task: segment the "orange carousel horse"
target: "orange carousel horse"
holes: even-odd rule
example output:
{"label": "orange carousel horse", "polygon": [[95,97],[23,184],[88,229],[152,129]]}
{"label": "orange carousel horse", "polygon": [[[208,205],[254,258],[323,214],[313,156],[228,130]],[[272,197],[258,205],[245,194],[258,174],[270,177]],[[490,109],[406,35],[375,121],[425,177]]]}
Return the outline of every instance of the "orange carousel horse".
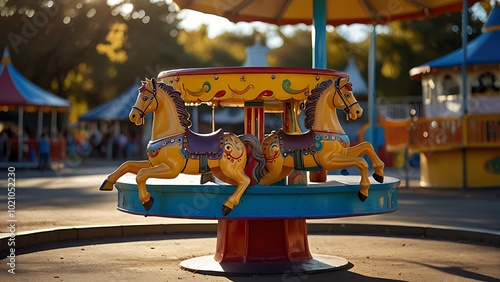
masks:
{"label": "orange carousel horse", "polygon": [[305,124],[309,131],[299,134],[289,134],[281,130],[266,136],[262,143],[262,149],[266,162],[265,167],[267,171],[264,177],[260,179],[259,185],[269,185],[286,177],[293,169],[302,170],[313,170],[318,169],[337,170],[355,166],[359,169],[361,175],[360,188],[357,195],[361,201],[365,201],[368,196],[368,191],[370,184],[368,173],[368,165],[365,159],[359,156],[366,154],[372,162],[374,170],[373,178],[382,184],[384,174],[383,170],[384,164],[376,154],[371,144],[366,141],[351,147],[349,139],[342,127],[337,116],[337,107],[345,111],[347,120],[356,120],[364,113],[352,93],[352,86],[348,81],[348,77],[338,77],[335,82],[331,79],[322,82],[316,86],[306,100],[305,111]]}
{"label": "orange carousel horse", "polygon": [[[136,102],[129,115],[129,119],[137,125],[142,125],[146,114],[154,112],[151,139],[147,147],[148,160],[138,161],[126,161],[115,171],[108,176],[101,186],[100,190],[110,191],[118,179],[128,172],[135,173],[140,198],[145,209],[149,210],[155,201],[146,188],[146,182],[148,178],[162,178],[169,179],[176,178],[180,173],[189,174],[200,174],[210,172],[219,179],[236,187],[235,192],[227,198],[222,207],[222,212],[225,216],[238,204],[244,192],[252,180],[246,175],[244,170],[247,163],[247,154],[253,155],[251,151],[247,152],[248,142],[259,143],[255,136],[247,134],[239,137],[232,133],[226,133],[221,130],[208,134],[200,134],[192,132],[189,128],[191,124],[189,114],[181,97],[181,93],[163,82],[158,82],[153,78],[142,82]],[[262,170],[265,161],[262,161],[261,167],[255,166],[254,170]],[[258,182],[259,178],[252,181]]]}

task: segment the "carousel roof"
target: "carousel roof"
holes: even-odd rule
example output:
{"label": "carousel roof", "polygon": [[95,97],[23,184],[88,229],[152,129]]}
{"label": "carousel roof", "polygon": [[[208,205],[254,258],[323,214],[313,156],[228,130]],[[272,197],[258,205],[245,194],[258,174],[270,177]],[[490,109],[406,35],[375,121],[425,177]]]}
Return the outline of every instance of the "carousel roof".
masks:
{"label": "carousel roof", "polygon": [[130,112],[136,101],[140,84],[139,79],[132,86],[123,92],[117,97],[105,103],[90,110],[79,117],[79,121],[88,121],[111,120],[116,121],[127,120]]}
{"label": "carousel roof", "polygon": [[[490,14],[486,23],[482,29],[483,33],[467,44],[467,52],[466,65],[500,64],[500,52],[498,52],[498,46],[500,46],[500,5],[496,3]],[[461,66],[463,61],[463,48],[433,60],[427,63],[410,70],[410,76],[413,77],[428,73],[434,68],[448,68]]]}
{"label": "carousel roof", "polygon": [[70,102],[60,97],[45,90],[33,83],[21,74],[11,63],[11,59],[7,48],[5,48],[0,66],[0,106],[12,106],[16,107],[23,106],[31,106],[49,108],[55,108],[59,110],[67,110],[70,106]]}

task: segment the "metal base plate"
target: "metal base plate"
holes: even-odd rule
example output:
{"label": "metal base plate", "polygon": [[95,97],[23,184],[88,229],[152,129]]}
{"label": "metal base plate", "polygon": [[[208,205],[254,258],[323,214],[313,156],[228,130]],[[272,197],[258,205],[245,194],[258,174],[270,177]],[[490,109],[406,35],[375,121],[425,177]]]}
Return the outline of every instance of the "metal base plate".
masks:
{"label": "metal base plate", "polygon": [[253,276],[264,275],[289,274],[312,273],[317,272],[332,271],[342,269],[348,265],[348,261],[341,257],[317,254],[312,254],[313,258],[305,261],[297,262],[251,262],[247,263],[237,262],[220,262],[215,261],[213,255],[198,257],[182,261],[180,265],[182,269],[208,275],[226,275],[230,274],[239,275],[249,275]]}

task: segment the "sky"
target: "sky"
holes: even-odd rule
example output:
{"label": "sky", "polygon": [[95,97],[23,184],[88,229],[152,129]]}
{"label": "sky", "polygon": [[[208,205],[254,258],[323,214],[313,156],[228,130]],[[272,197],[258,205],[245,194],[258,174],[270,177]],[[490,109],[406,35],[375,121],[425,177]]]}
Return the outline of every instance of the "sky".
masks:
{"label": "sky", "polygon": [[[251,34],[254,29],[262,33],[268,33],[268,40],[266,43],[267,47],[272,48],[279,48],[283,43],[277,34],[277,26],[259,22],[246,23],[246,22],[233,23],[225,18],[217,16],[186,9],[184,9],[179,12],[178,17],[181,21],[179,25],[180,28],[188,30],[198,30],[203,24],[207,25],[207,30],[209,38],[213,38],[225,32],[235,32],[245,34]],[[337,32],[349,40],[355,42],[361,42],[368,36],[369,29],[366,25],[358,24],[348,25],[344,25],[337,27]],[[311,28],[305,25],[295,25],[294,27],[290,26],[282,26],[280,31],[285,34],[293,32],[293,28]],[[326,28],[329,31],[333,30],[332,25]]]}

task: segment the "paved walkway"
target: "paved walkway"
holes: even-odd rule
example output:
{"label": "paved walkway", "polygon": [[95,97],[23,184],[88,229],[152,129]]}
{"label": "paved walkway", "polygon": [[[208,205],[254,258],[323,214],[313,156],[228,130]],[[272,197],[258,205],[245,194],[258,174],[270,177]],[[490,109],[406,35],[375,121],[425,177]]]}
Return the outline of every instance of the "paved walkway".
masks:
{"label": "paved walkway", "polygon": [[[116,192],[100,192],[98,188],[103,179],[118,166],[120,162],[94,161],[57,171],[41,172],[34,170],[16,170],[16,230],[20,235],[43,229],[49,230],[60,228],[70,230],[74,227],[91,231],[96,226],[119,226],[140,225],[146,228],[160,224],[179,224],[183,226],[199,223],[208,224],[208,234],[193,234],[156,236],[139,234],[141,237],[98,239],[83,240],[46,244],[17,251],[17,275],[8,277],[19,281],[30,280],[45,281],[70,280],[134,280],[171,281],[175,280],[196,281],[202,279],[212,281],[251,281],[249,277],[205,277],[181,270],[177,267],[181,260],[194,256],[211,254],[215,249],[214,226],[217,221],[191,220],[136,216],[116,211]],[[455,234],[461,232],[454,230],[477,231],[497,242],[500,235],[500,189],[476,190],[440,190],[419,188],[415,170],[410,172],[410,188],[399,188],[399,208],[396,212],[389,214],[347,218],[314,220],[307,221],[318,228],[319,224],[332,224],[332,230],[339,226],[363,226],[364,230],[358,230],[360,235],[346,236],[329,232],[313,232],[310,238],[311,251],[345,257],[351,262],[348,269],[331,273],[291,276],[286,274],[261,278],[258,281],[300,281],[304,280],[317,281],[337,280],[341,281],[446,281],[493,281],[500,278],[500,259],[498,245],[473,244],[402,237],[390,232],[385,237],[361,235],[371,233],[367,226],[377,229],[395,226],[447,230]],[[404,171],[388,168],[385,175],[404,178]],[[6,258],[1,260],[0,279],[7,274]],[[0,201],[7,202],[7,190],[3,188]],[[2,187],[7,187],[7,181],[2,177]],[[5,238],[9,233],[1,233]],[[5,223],[8,215],[5,211]],[[2,227],[2,232],[9,231]]]}

